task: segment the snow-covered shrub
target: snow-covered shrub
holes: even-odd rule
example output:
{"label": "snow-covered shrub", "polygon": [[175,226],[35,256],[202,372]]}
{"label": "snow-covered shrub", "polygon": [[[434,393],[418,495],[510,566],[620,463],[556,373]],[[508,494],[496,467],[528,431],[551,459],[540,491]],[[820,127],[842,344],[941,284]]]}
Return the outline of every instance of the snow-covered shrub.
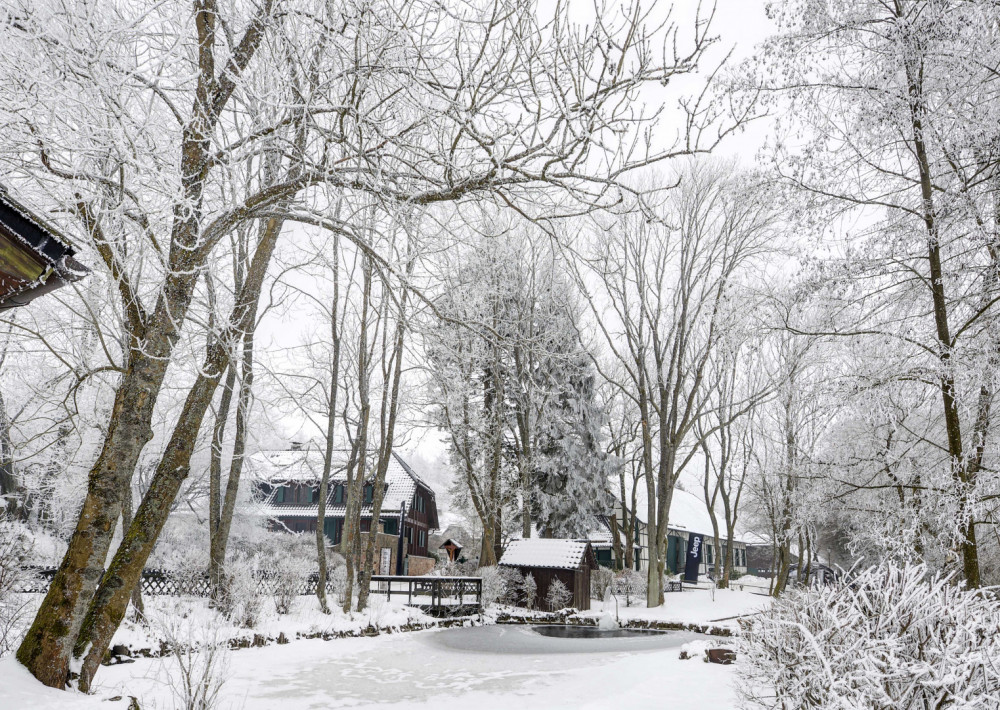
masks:
{"label": "snow-covered shrub", "polygon": [[516,606],[521,596],[524,583],[524,578],[516,568],[506,567],[498,567],[502,585],[502,592],[500,598],[502,604],[510,606]]}
{"label": "snow-covered shrub", "polygon": [[235,624],[252,629],[259,621],[263,606],[265,594],[261,587],[260,559],[242,552],[236,552],[228,559],[223,577],[223,589],[217,604],[221,612]]}
{"label": "snow-covered shrub", "polygon": [[295,599],[302,593],[315,566],[312,560],[300,557],[292,557],[277,562],[272,569],[272,580],[273,586],[272,595],[277,613],[283,615],[291,612]]}
{"label": "snow-covered shrub", "polygon": [[462,563],[451,561],[449,560],[442,564],[438,563],[434,570],[434,574],[447,577],[464,576],[464,569]]}
{"label": "snow-covered shrub", "polygon": [[557,611],[566,608],[572,600],[572,594],[565,584],[560,579],[553,579],[548,589],[546,596],[546,603],[550,611]]}
{"label": "snow-covered shrub", "polygon": [[615,576],[612,588],[613,593],[621,599],[624,599],[626,606],[631,606],[635,603],[638,603],[645,599],[647,588],[647,580],[645,575],[638,571],[631,569],[621,571]]}
{"label": "snow-covered shrub", "polygon": [[615,576],[613,569],[605,567],[599,567],[591,573],[591,598],[605,601],[609,588],[613,583]]}
{"label": "snow-covered shrub", "polygon": [[328,583],[328,592],[335,598],[338,605],[342,605],[346,601],[347,583],[347,572],[346,561],[344,563],[328,571],[329,580]]}
{"label": "snow-covered shrub", "polygon": [[209,560],[208,547],[204,530],[186,516],[177,516],[176,521],[172,516],[166,523],[146,564],[147,569],[161,571],[168,575],[173,582],[178,595],[202,596],[206,588]]}
{"label": "snow-covered shrub", "polygon": [[328,547],[326,552],[327,562],[327,573],[326,588],[327,594],[337,600],[337,604],[342,604],[346,587],[346,561],[343,555]]}
{"label": "snow-covered shrub", "polygon": [[296,598],[304,592],[310,575],[317,571],[315,539],[307,535],[273,535],[273,545],[264,553],[267,557],[264,564],[270,584],[270,589],[277,613],[282,615],[290,612]]}
{"label": "snow-covered shrub", "polygon": [[522,592],[524,604],[528,609],[534,609],[536,601],[537,591],[537,584],[532,574],[529,573],[524,576],[522,586]]}
{"label": "snow-covered shrub", "polygon": [[175,707],[185,710],[211,710],[218,706],[222,689],[228,673],[230,653],[222,622],[216,614],[205,615],[189,615],[178,607],[158,617],[156,624],[165,642],[171,650],[171,655],[165,660],[167,681],[175,702]]}
{"label": "snow-covered shrub", "polygon": [[495,566],[489,566],[478,569],[474,575],[481,578],[482,591],[481,592],[481,601],[483,608],[495,605],[503,596],[505,589],[504,581],[500,569]]}
{"label": "snow-covered shrub", "polygon": [[32,550],[32,538],[25,526],[9,519],[4,511],[0,508],[0,658],[12,652],[20,640],[20,627],[27,608],[28,597],[20,592],[31,580],[31,575],[27,567]]}
{"label": "snow-covered shrub", "polygon": [[794,590],[774,602],[766,612],[745,619],[737,655],[747,682],[740,687],[747,706],[792,710],[807,708],[885,710],[901,708],[1000,708],[1000,603],[984,592],[965,589],[939,573],[930,574],[925,566],[885,564],[860,573],[847,583],[818,588]]}

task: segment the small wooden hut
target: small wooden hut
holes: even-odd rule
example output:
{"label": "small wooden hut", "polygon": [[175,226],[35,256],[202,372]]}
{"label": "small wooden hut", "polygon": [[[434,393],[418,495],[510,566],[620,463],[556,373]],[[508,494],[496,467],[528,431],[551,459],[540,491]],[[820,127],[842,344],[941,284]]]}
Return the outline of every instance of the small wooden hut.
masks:
{"label": "small wooden hut", "polygon": [[516,569],[523,575],[532,574],[537,586],[535,600],[520,599],[522,605],[549,610],[546,601],[550,585],[558,578],[572,594],[571,606],[581,610],[590,610],[590,583],[591,571],[597,568],[597,561],[590,542],[586,540],[535,538],[511,540],[502,556],[498,565]]}

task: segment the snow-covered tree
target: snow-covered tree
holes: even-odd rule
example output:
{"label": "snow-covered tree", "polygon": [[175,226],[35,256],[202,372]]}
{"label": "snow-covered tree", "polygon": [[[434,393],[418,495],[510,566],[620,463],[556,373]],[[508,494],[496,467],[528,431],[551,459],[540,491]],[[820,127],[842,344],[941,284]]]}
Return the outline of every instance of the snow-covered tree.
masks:
{"label": "snow-covered tree", "polygon": [[565,584],[560,579],[553,579],[550,584],[546,596],[546,604],[549,611],[557,611],[566,608],[572,600],[572,594]]}

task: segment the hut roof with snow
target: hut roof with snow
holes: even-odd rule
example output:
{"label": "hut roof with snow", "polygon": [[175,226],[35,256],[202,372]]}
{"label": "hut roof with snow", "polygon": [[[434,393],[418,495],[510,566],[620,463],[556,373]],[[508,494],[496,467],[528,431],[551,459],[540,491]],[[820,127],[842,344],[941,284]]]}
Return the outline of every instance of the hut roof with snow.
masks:
{"label": "hut roof with snow", "polygon": [[535,538],[511,540],[498,563],[503,566],[548,568],[557,569],[578,569],[585,561],[591,569],[595,569],[597,565],[590,542],[586,540]]}

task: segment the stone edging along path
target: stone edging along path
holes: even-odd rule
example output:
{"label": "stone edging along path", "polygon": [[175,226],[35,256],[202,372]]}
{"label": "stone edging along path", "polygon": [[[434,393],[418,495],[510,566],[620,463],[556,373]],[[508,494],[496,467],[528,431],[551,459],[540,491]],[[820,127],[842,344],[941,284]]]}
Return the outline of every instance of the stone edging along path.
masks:
{"label": "stone edging along path", "polygon": [[[506,612],[501,612],[495,619],[495,624],[555,624],[589,626],[597,626],[599,621],[596,617],[582,616],[575,610],[566,610],[561,612],[533,612],[525,614],[513,614]],[[632,629],[678,630],[695,632],[714,636],[729,637],[734,634],[731,628],[709,624],[702,624],[640,619],[624,620],[621,628]]]}
{"label": "stone edging along path", "polygon": [[[387,634],[460,627],[468,627],[495,624],[528,625],[551,624],[590,626],[598,626],[598,618],[579,615],[578,611],[569,609],[559,612],[537,612],[515,613],[500,611],[493,620],[482,615],[448,618],[426,622],[413,622],[399,626],[376,627],[370,626],[339,631],[295,632],[294,639],[314,639],[333,640],[349,638],[371,637]],[[633,629],[678,630],[723,637],[732,637],[732,629],[717,625],[638,619],[625,620],[622,628]],[[112,646],[104,658],[104,666],[130,662],[136,658],[157,658],[172,655],[172,648],[162,640],[157,648],[147,647],[132,649],[120,644]],[[227,641],[231,650],[286,644],[292,640],[282,632],[275,636],[257,634],[237,637]]]}
{"label": "stone edging along path", "polygon": [[[333,640],[349,638],[373,637],[385,634],[400,633],[433,629],[483,625],[477,617],[456,617],[426,622],[413,622],[398,626],[377,627],[372,625],[340,631],[296,632],[293,639],[312,639]],[[157,648],[144,647],[133,649],[121,644],[112,646],[106,654],[102,664],[109,665],[132,662],[135,658],[157,658],[169,656],[173,651],[169,644],[161,640]],[[232,650],[287,644],[292,640],[283,631],[276,636],[257,634],[236,637],[228,640],[227,645]]]}

